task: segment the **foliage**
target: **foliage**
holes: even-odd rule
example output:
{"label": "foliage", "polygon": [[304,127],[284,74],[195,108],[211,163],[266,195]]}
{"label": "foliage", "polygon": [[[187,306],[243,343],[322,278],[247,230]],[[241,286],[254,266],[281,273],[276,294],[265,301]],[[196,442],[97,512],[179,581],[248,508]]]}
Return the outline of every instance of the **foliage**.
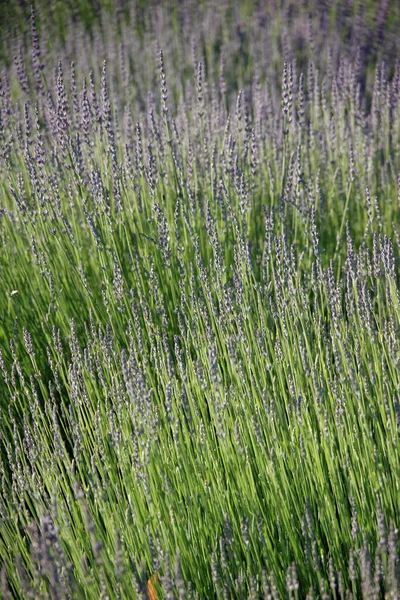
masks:
{"label": "foliage", "polygon": [[[47,8],[31,15],[29,44],[26,28],[12,34],[13,44],[22,50],[10,64],[6,58],[0,84],[0,371],[0,562],[3,598],[304,598],[397,598],[399,593],[399,340],[400,66],[385,50],[393,47],[394,4],[376,3],[376,12],[363,12],[362,3],[354,3],[354,26],[345,29],[342,4],[334,4],[326,24],[320,4],[315,16],[291,3],[209,3],[165,5],[98,6],[93,14],[82,1],[59,43],[52,37],[59,25],[37,28],[36,20],[46,23]],[[369,52],[363,46],[373,28],[381,43]]]}

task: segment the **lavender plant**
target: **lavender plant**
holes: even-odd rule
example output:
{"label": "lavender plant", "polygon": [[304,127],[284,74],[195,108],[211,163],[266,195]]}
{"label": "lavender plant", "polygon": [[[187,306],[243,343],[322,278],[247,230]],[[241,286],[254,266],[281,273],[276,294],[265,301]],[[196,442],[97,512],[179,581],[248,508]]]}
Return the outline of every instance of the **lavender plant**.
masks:
{"label": "lavender plant", "polygon": [[0,81],[0,565],[2,598],[134,599],[229,598],[397,598],[400,592],[399,549],[400,322],[399,317],[400,115],[395,3],[354,4],[350,22],[341,3],[332,7],[329,22],[321,2],[313,1],[314,13],[288,0],[280,4],[206,1],[145,8],[140,2],[78,10],[57,43],[46,6],[33,6],[24,23],[10,30]]}

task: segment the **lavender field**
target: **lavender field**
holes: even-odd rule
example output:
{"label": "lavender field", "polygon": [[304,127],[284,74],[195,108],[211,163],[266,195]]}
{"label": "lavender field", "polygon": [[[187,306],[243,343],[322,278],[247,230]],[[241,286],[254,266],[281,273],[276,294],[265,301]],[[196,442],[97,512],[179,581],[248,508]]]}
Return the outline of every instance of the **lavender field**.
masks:
{"label": "lavender field", "polygon": [[33,6],[12,0],[0,6],[0,599],[155,600],[400,599],[400,3],[396,0],[159,0],[79,0],[38,2]]}

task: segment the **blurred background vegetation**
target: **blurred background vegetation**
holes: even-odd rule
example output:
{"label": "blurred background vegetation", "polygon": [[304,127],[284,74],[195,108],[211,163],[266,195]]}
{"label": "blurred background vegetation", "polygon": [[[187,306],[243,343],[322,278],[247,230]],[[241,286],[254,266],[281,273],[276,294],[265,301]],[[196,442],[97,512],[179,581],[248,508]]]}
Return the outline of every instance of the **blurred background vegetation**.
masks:
{"label": "blurred background vegetation", "polygon": [[[37,14],[36,19],[39,33],[44,34],[49,48],[56,43],[66,44],[68,28],[75,23],[82,23],[91,35],[95,26],[106,28],[108,18],[131,25],[134,33],[142,37],[152,26],[151,14],[160,10],[167,19],[165,26],[172,27],[172,32],[179,38],[185,13],[190,6],[190,12],[220,9],[222,4],[226,10],[225,28],[238,27],[238,15],[244,43],[241,51],[246,52],[246,38],[251,34],[251,24],[256,13],[267,22],[274,21],[277,40],[283,35],[290,36],[290,44],[295,47],[297,59],[300,63],[307,58],[308,45],[299,33],[299,20],[308,14],[314,31],[317,35],[314,41],[316,52],[320,44],[340,43],[340,51],[359,52],[362,61],[372,72],[376,63],[384,56],[390,70],[394,68],[395,57],[399,54],[400,38],[400,2],[396,0],[226,0],[200,0],[196,2],[176,0],[70,0],[54,1],[36,0],[33,4]],[[1,0],[0,5],[0,61],[10,62],[17,49],[15,41],[22,38],[29,48],[31,2],[27,0]],[[136,18],[132,24],[132,9]]]}

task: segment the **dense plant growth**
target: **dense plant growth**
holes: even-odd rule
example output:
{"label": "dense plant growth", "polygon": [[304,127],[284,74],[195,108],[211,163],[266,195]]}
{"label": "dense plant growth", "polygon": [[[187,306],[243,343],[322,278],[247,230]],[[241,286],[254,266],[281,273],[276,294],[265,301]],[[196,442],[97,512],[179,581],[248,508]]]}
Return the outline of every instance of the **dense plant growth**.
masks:
{"label": "dense plant growth", "polygon": [[400,450],[400,280],[400,66],[396,60],[396,2],[352,3],[351,11],[338,2],[329,11],[320,4],[227,2],[95,5],[85,22],[79,11],[60,28],[45,5],[30,13],[30,29],[23,23],[10,29],[0,82],[0,558],[2,598],[239,598],[399,598]]}

